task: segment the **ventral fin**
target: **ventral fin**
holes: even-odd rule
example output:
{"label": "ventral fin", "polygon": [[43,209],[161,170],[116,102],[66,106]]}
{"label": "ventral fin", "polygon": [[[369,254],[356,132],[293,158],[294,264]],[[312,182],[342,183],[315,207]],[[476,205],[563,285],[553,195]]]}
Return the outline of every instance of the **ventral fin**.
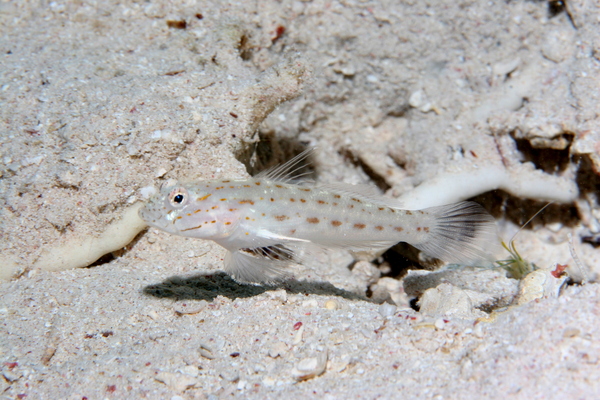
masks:
{"label": "ventral fin", "polygon": [[227,253],[225,264],[226,271],[231,274],[236,281],[246,283],[275,283],[289,278],[292,276],[290,268],[293,263],[294,252],[283,246],[278,245],[276,246],[260,247],[249,249],[242,249]]}

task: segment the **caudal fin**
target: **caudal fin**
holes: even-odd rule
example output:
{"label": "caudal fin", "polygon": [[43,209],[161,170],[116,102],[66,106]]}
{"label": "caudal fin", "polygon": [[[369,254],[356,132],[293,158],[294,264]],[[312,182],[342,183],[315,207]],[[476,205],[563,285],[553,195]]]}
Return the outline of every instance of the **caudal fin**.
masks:
{"label": "caudal fin", "polygon": [[430,230],[424,242],[413,245],[420,250],[432,256],[447,262],[471,265],[494,260],[494,254],[497,250],[500,242],[498,236],[495,221],[491,215],[482,207],[478,204],[473,202],[460,202],[453,204],[430,208],[424,210],[431,218]]}

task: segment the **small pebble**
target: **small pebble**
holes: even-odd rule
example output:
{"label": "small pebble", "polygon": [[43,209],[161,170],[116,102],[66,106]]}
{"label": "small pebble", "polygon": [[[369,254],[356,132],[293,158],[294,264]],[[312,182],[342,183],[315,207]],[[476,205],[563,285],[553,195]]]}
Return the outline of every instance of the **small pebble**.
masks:
{"label": "small pebble", "polygon": [[409,104],[411,107],[418,108],[422,106],[425,102],[425,95],[423,91],[419,90],[412,93],[409,98]]}
{"label": "small pebble", "polygon": [[271,387],[275,385],[276,382],[275,379],[274,379],[270,377],[266,377],[262,379],[262,384],[267,387]]}
{"label": "small pebble", "polygon": [[302,342],[304,330],[304,325],[300,326],[296,332],[293,342],[294,345],[296,345]]}
{"label": "small pebble", "polygon": [[445,323],[443,319],[439,318],[437,318],[434,324],[435,328],[439,330],[443,330],[445,327]]}
{"label": "small pebble", "polygon": [[566,338],[570,338],[572,337],[579,336],[581,332],[580,331],[579,329],[575,328],[566,328],[563,333],[563,337]]}
{"label": "small pebble", "polygon": [[473,333],[474,335],[479,338],[483,338],[485,334],[484,330],[483,329],[483,325],[480,323],[474,326]]}
{"label": "small pebble", "polygon": [[280,301],[284,303],[288,300],[288,296],[286,291],[283,289],[279,289],[281,290],[267,291],[269,292],[265,293],[269,295],[271,299]]}
{"label": "small pebble", "polygon": [[159,168],[159,169],[155,171],[155,178],[158,178],[164,176],[168,171],[164,168]]}
{"label": "small pebble", "polygon": [[204,343],[201,343],[200,346],[199,352],[202,357],[209,359],[215,359],[215,356],[213,355],[214,351],[212,347]]}
{"label": "small pebble", "polygon": [[302,302],[302,307],[309,308],[314,308],[318,307],[318,303],[316,299],[310,299]]}
{"label": "small pebble", "polygon": [[356,277],[365,282],[369,286],[377,282],[381,276],[381,271],[373,264],[369,262],[365,261],[358,261],[354,266],[352,270],[352,274]]}
{"label": "small pebble", "polygon": [[286,344],[280,341],[276,343],[269,349],[269,356],[272,358],[276,358],[281,355],[282,355],[289,350]]}
{"label": "small pebble", "polygon": [[225,370],[220,373],[220,377],[229,382],[237,382],[239,379],[239,375],[238,371],[232,370]]}
{"label": "small pebble", "polygon": [[199,371],[197,366],[193,365],[188,365],[182,368],[181,367],[181,372],[186,375],[193,377],[197,377],[199,375]]}
{"label": "small pebble", "polygon": [[13,382],[21,378],[22,374],[15,371],[10,371],[6,370],[2,372],[2,373],[5,379],[9,382]]}
{"label": "small pebble", "polygon": [[332,299],[327,301],[326,300],[325,307],[326,309],[331,310],[336,310],[341,308],[340,303],[336,300]]}
{"label": "small pebble", "polygon": [[380,314],[381,315],[385,318],[393,316],[398,306],[387,303],[384,303],[380,305],[378,310]]}
{"label": "small pebble", "polygon": [[182,392],[191,387],[195,386],[198,382],[195,378],[169,372],[159,372],[155,377],[156,380],[163,383],[168,386],[172,390],[178,392]]}
{"label": "small pebble", "polygon": [[160,317],[159,314],[154,310],[151,310],[145,314],[150,317],[152,319],[156,321],[161,318]]}

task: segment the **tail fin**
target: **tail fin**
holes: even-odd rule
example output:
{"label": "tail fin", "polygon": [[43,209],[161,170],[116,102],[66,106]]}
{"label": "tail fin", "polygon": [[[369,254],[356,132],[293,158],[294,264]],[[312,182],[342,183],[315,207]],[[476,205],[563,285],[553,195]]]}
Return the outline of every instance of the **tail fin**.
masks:
{"label": "tail fin", "polygon": [[471,202],[461,202],[453,204],[421,210],[427,212],[432,218],[432,224],[427,240],[413,246],[428,254],[447,262],[469,265],[475,265],[483,261],[493,261],[493,256],[498,248],[500,242],[498,236],[495,221],[491,215],[477,203]]}

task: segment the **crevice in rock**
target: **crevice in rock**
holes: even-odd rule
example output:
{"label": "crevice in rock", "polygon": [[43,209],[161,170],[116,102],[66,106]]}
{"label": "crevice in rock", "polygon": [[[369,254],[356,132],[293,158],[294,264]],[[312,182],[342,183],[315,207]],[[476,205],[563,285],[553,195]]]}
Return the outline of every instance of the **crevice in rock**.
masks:
{"label": "crevice in rock", "polygon": [[[569,132],[565,132],[558,137],[551,139],[558,145],[562,142],[565,142],[560,146],[564,149],[542,148],[534,147],[536,139],[521,139],[515,138],[514,133],[511,135],[515,141],[518,150],[523,156],[523,162],[532,162],[538,168],[549,174],[557,174],[565,171],[571,162],[571,158],[569,149],[575,135]],[[551,145],[550,140],[547,140],[549,145]]]}
{"label": "crevice in rock", "polygon": [[379,189],[385,192],[392,187],[386,182],[385,178],[373,170],[368,164],[363,161],[359,155],[355,154],[352,150],[348,148],[341,149],[341,154],[348,162],[361,169]]}
{"label": "crevice in rock", "polygon": [[[245,165],[247,170],[250,175],[254,176],[267,169],[283,164],[307,149],[307,145],[295,139],[278,138],[272,133],[259,133],[260,140],[244,152],[235,157]],[[301,177],[307,179],[314,178],[314,166],[312,163],[312,157],[309,155],[305,162],[303,167],[293,174],[295,175],[306,174]]]}
{"label": "crevice in rock", "polygon": [[[516,225],[521,226],[525,223],[547,204],[547,202],[520,198],[513,196],[502,190],[494,190],[469,199],[480,204],[497,220],[508,220]],[[532,230],[538,226],[550,224],[557,222],[569,227],[575,227],[580,221],[577,210],[573,204],[562,204],[552,203],[523,229]]]}

